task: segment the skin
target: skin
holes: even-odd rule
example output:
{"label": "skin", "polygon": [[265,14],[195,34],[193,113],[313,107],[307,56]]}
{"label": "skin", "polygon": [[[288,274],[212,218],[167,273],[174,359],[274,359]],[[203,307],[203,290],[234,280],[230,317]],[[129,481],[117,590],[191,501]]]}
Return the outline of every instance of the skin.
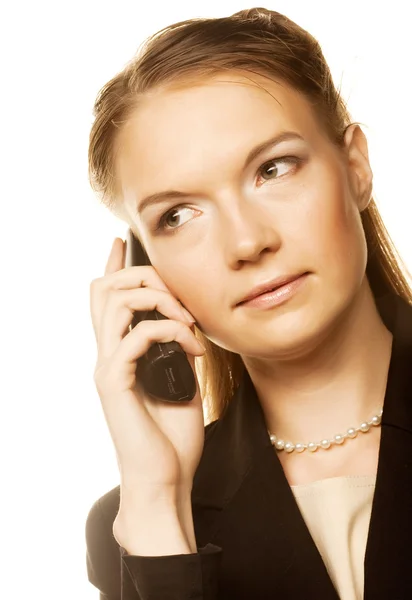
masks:
{"label": "skin", "polygon": [[[289,441],[308,443],[341,433],[376,414],[383,404],[393,337],[380,318],[366,275],[367,247],[360,217],[372,195],[372,175],[365,136],[357,124],[347,128],[344,149],[338,149],[328,139],[306,99],[297,91],[261,76],[231,72],[175,88],[164,88],[146,96],[120,134],[116,172],[122,188],[124,205],[145,246],[152,263],[168,287],[196,319],[198,327],[216,344],[241,355],[254,383],[265,417],[268,430]],[[290,483],[294,484],[347,474],[374,474],[376,470],[381,428],[374,428],[371,432],[332,450],[278,455]],[[288,301],[268,311],[234,306],[255,285],[278,275],[311,272],[301,289]],[[253,147],[285,130],[299,133],[304,139],[286,141],[261,153],[243,170],[244,159]],[[148,194],[172,189],[190,194],[186,199],[173,198],[148,207],[139,215],[135,209]],[[171,209],[164,230],[155,230],[159,218]],[[299,157],[301,164],[274,161],[285,156]]]}

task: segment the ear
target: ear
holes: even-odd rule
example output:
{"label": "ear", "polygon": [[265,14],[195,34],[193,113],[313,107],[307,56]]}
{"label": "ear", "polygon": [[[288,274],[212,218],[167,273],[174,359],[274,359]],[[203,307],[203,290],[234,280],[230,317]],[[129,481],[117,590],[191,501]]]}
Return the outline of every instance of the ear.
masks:
{"label": "ear", "polygon": [[373,175],[369,161],[368,146],[366,137],[358,124],[351,124],[345,132],[344,140],[347,158],[348,175],[352,191],[360,212],[366,209],[371,199],[373,184]]}

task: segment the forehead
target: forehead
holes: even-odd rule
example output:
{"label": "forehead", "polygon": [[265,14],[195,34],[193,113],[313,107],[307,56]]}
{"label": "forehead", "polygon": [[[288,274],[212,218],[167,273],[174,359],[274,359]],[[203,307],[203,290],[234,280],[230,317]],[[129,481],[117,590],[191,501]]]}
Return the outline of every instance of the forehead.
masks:
{"label": "forehead", "polygon": [[212,162],[219,164],[238,155],[240,162],[252,146],[283,130],[294,130],[307,139],[315,136],[318,130],[315,118],[309,103],[302,94],[280,81],[273,81],[257,74],[231,73],[218,74],[207,79],[151,92],[141,99],[138,106],[119,134],[116,170],[124,191],[128,188],[145,187],[148,179],[152,181],[150,189],[153,189],[153,177],[167,178],[172,164],[176,181],[199,169],[201,163],[212,166]]}
{"label": "forehead", "polygon": [[240,73],[219,74],[187,85],[181,85],[151,92],[139,100],[138,106],[129,118],[120,134],[121,142],[129,148],[139,148],[139,144],[150,144],[152,138],[155,145],[159,139],[175,140],[177,144],[198,135],[223,126],[225,131],[244,129],[247,123],[265,126],[269,121],[274,127],[278,121],[280,126],[300,127],[304,130],[313,114],[307,99],[299,92],[284,83],[253,74],[246,76]]}

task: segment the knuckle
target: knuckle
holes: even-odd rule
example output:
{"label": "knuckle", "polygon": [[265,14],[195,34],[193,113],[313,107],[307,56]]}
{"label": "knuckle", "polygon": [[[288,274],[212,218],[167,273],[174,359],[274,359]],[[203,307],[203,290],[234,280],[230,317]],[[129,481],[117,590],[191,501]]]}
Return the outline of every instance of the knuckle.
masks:
{"label": "knuckle", "polygon": [[112,369],[109,361],[104,364],[100,365],[95,369],[93,378],[96,386],[99,391],[101,391],[107,387],[111,380],[113,376],[113,367]]}
{"label": "knuckle", "polygon": [[91,297],[92,296],[94,296],[96,292],[97,288],[97,284],[96,280],[92,280],[90,283],[90,287],[89,288]]}
{"label": "knuckle", "polygon": [[148,336],[151,331],[153,326],[151,322],[146,320],[145,320],[138,322],[134,329],[133,328],[132,332],[135,332],[134,335],[141,336]]}
{"label": "knuckle", "polygon": [[99,287],[101,283],[102,279],[101,277],[97,277],[99,278],[94,278],[90,283],[90,289],[94,289],[93,290]]}
{"label": "knuckle", "polygon": [[103,296],[104,290],[104,278],[98,278],[91,281],[89,289],[90,297],[92,301],[99,298],[99,297]]}
{"label": "knuckle", "polygon": [[98,390],[100,390],[104,381],[103,371],[102,367],[95,369],[93,376],[93,380]]}
{"label": "knuckle", "polygon": [[182,321],[179,321],[178,323],[181,331],[186,332],[189,328],[187,324]]}
{"label": "knuckle", "polygon": [[96,380],[101,379],[104,375],[106,368],[106,361],[105,361],[100,357],[96,363],[93,375],[95,381]]}
{"label": "knuckle", "polygon": [[107,309],[112,310],[113,308],[117,308],[118,305],[122,303],[123,296],[120,292],[120,290],[108,289],[106,294],[105,307]]}

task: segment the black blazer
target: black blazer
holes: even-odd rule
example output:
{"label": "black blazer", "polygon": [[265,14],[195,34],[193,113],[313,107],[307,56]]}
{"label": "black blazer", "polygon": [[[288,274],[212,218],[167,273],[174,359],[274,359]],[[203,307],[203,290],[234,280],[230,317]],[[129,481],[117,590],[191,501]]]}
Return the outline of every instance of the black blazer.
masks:
{"label": "black blazer", "polygon": [[[303,519],[278,457],[270,442],[262,409],[247,371],[223,418],[206,426],[205,447],[194,480],[192,495],[193,514],[198,553],[160,557],[129,556],[117,543],[111,530],[119,507],[119,485],[94,503],[89,512],[86,523],[87,565],[89,581],[101,591],[100,600],[249,600],[302,599],[335,600],[339,598],[320,554]],[[412,600],[412,306],[398,296],[387,294],[376,301],[383,320],[394,336],[382,417],[382,427],[377,475],[364,564],[364,600]]]}

